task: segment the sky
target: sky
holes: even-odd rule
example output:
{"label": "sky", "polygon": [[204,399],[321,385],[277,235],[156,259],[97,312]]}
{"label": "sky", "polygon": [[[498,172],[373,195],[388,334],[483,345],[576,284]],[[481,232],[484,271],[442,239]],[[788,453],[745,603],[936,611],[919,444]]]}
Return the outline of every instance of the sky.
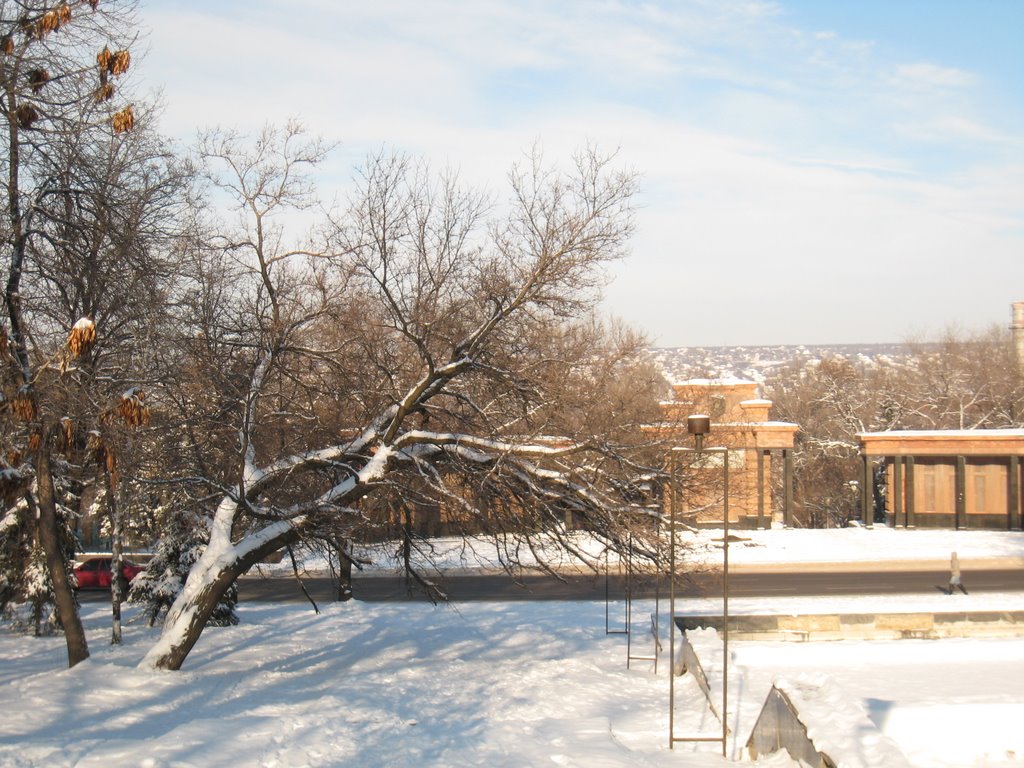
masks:
{"label": "sky", "polygon": [[641,176],[630,256],[610,270],[605,310],[647,332],[656,346],[870,343],[932,337],[952,327],[967,332],[1008,325],[1011,301],[1024,300],[1024,52],[1024,4],[1015,0],[859,0],[651,0],[517,0],[241,1],[163,3],[141,0],[144,58],[135,70],[144,88],[163,94],[162,130],[186,142],[201,128],[217,125],[250,131],[294,117],[338,146],[320,182],[325,199],[344,194],[365,156],[384,148],[424,157],[437,170],[455,169],[465,182],[502,195],[509,167],[538,142],[553,161],[591,143],[611,152]]}

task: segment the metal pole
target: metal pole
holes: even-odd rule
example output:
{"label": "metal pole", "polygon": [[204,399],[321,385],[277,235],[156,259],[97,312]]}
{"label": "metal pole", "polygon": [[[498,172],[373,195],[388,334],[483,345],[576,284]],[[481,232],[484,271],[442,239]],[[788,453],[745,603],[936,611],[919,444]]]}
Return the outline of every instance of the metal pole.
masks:
{"label": "metal pole", "polygon": [[728,640],[729,630],[729,451],[726,447],[723,452],[724,461],[723,466],[724,488],[723,495],[724,529],[723,564],[723,695],[722,718],[722,752],[723,758],[727,757],[728,709],[728,682],[729,648]]}
{"label": "metal pole", "polygon": [[[610,550],[606,549],[605,554],[606,558],[605,569],[605,593],[606,615],[606,634],[629,634],[629,623],[628,608],[624,617],[624,624],[622,629],[611,629],[610,624],[610,605],[611,601],[610,586]],[[617,569],[620,576],[622,575],[622,564],[620,559]]]}
{"label": "metal pole", "polygon": [[669,511],[669,750],[676,750],[676,582],[676,505],[679,500],[679,458],[674,450],[670,455],[671,489],[670,498],[672,505]]}
{"label": "metal pole", "polygon": [[[723,526],[724,530],[723,551],[724,562],[723,579],[723,693],[721,720],[723,734],[719,737],[694,736],[690,737],[676,737],[674,729],[675,667],[675,574],[676,570],[675,551],[675,518],[678,507],[678,452],[688,450],[683,448],[672,448],[670,465],[672,506],[669,523],[670,537],[669,551],[670,571],[669,578],[670,600],[669,621],[671,662],[670,675],[669,748],[673,750],[675,741],[704,742],[721,742],[723,758],[727,755],[728,713],[728,628],[729,612],[728,605],[729,583],[728,556],[729,536],[729,483],[728,448],[711,448],[708,452],[723,453]],[[703,438],[708,429],[707,417],[690,417],[691,427],[694,419],[704,420],[703,431],[690,430],[695,438],[695,451],[699,463],[700,455],[703,451]]]}

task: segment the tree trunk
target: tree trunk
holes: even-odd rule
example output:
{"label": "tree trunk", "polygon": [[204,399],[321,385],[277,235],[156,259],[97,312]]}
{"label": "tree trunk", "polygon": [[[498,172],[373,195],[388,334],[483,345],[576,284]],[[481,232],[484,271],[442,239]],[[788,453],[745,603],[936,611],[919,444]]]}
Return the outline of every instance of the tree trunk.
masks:
{"label": "tree trunk", "polygon": [[346,541],[342,540],[335,543],[335,547],[338,557],[339,568],[338,570],[337,593],[337,601],[347,601],[353,598],[352,571],[352,561],[346,549]]}
{"label": "tree trunk", "polygon": [[116,498],[113,478],[109,468],[105,466],[103,471],[107,492],[107,501],[111,524],[111,583],[112,627],[111,644],[122,644],[122,630],[121,613],[122,605],[126,591],[126,587],[123,571],[123,533],[119,510]]}
{"label": "tree trunk", "polygon": [[409,590],[412,588],[411,548],[412,526],[412,515],[410,507],[406,506],[402,510],[403,518],[403,534],[402,551],[403,565],[406,589]]}
{"label": "tree trunk", "polygon": [[242,549],[244,541],[226,551],[208,547],[193,567],[180,594],[168,612],[160,638],[140,662],[140,666],[168,670],[179,670],[200,636],[214,610],[229,587],[254,564],[270,553],[297,540],[298,532],[293,528],[287,528],[278,534],[267,538],[252,548]]}
{"label": "tree trunk", "polygon": [[44,550],[53,588],[58,614],[64,629],[68,655],[68,666],[72,667],[89,657],[87,642],[74,594],[67,574],[65,553],[61,547],[53,483],[49,460],[49,452],[45,440],[37,452],[36,463],[38,510],[38,527],[40,542]]}

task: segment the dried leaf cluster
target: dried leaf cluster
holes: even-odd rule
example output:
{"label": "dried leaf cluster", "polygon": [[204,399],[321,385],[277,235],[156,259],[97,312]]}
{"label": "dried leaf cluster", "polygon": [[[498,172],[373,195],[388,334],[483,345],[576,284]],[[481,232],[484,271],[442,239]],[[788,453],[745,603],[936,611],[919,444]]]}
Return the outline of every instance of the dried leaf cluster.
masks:
{"label": "dried leaf cluster", "polygon": [[105,46],[97,55],[96,60],[101,72],[101,81],[105,81],[105,75],[108,73],[116,77],[125,73],[129,68],[131,60],[129,51],[124,49],[114,52],[110,51],[109,47]]}
{"label": "dried leaf cluster", "polygon": [[89,318],[83,317],[77,321],[71,330],[67,339],[66,344],[68,350],[73,358],[78,358],[89,351],[96,339],[96,327],[94,322]]}
{"label": "dried leaf cluster", "polygon": [[16,111],[16,116],[19,127],[26,130],[31,129],[34,123],[39,119],[40,115],[37,109],[32,104],[21,104]]}
{"label": "dried leaf cluster", "polygon": [[75,429],[74,422],[70,418],[65,416],[61,420],[61,428],[66,448],[70,450],[75,445]]}
{"label": "dried leaf cluster", "polygon": [[58,31],[62,27],[70,22],[72,15],[71,7],[67,4],[62,4],[58,8],[48,11],[32,25],[29,28],[31,32],[37,39],[41,40],[49,33]]}
{"label": "dried leaf cluster", "polygon": [[11,402],[11,408],[15,415],[19,420],[27,422],[34,421],[38,416],[39,411],[37,403],[34,396],[28,387],[23,386],[18,392]]}
{"label": "dried leaf cluster", "polygon": [[134,388],[122,394],[117,411],[127,425],[136,428],[147,425],[150,420],[150,411],[144,402],[146,395],[142,390]]}
{"label": "dried leaf cluster", "polygon": [[130,131],[134,126],[134,113],[130,105],[115,113],[112,118],[112,123],[115,133],[120,133]]}
{"label": "dried leaf cluster", "polygon": [[31,89],[33,93],[38,95],[46,84],[52,78],[46,69],[37,68],[28,72],[28,78]]}

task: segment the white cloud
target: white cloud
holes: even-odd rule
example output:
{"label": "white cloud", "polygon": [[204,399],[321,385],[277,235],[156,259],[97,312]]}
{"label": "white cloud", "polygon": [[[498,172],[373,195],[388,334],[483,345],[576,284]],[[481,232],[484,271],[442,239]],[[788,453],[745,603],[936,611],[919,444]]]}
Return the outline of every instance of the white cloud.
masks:
{"label": "white cloud", "polygon": [[927,121],[899,123],[894,126],[899,131],[907,136],[920,141],[935,142],[958,142],[964,140],[1022,146],[1022,141],[1020,137],[1002,133],[966,117],[957,115],[935,116]]}
{"label": "white cloud", "polygon": [[[1024,283],[1024,173],[1020,142],[994,126],[963,97],[979,80],[966,70],[929,63],[892,67],[870,42],[847,42],[840,31],[797,34],[781,25],[779,5],[768,3],[677,2],[652,4],[483,0],[479,2],[388,0],[365,5],[303,0],[232,15],[157,5],[142,8],[153,31],[143,74],[166,85],[167,129],[186,137],[197,127],[219,123],[250,128],[298,114],[316,131],[342,143],[327,178],[341,186],[361,157],[385,144],[461,169],[465,180],[500,190],[508,165],[538,138],[552,157],[565,155],[588,141],[622,149],[621,159],[644,174],[634,251],[608,292],[611,309],[670,344],[897,340],[926,308],[944,306],[976,316],[1005,315],[1005,292]],[[688,288],[697,282],[709,286],[706,301],[696,305]],[[978,144],[999,146],[998,160],[978,160]],[[933,172],[933,142],[941,141],[943,175]]]}
{"label": "white cloud", "polygon": [[898,66],[895,72],[894,82],[899,85],[911,88],[933,88],[954,89],[968,87],[976,82],[976,77],[971,73],[958,68],[940,66],[924,62]]}

